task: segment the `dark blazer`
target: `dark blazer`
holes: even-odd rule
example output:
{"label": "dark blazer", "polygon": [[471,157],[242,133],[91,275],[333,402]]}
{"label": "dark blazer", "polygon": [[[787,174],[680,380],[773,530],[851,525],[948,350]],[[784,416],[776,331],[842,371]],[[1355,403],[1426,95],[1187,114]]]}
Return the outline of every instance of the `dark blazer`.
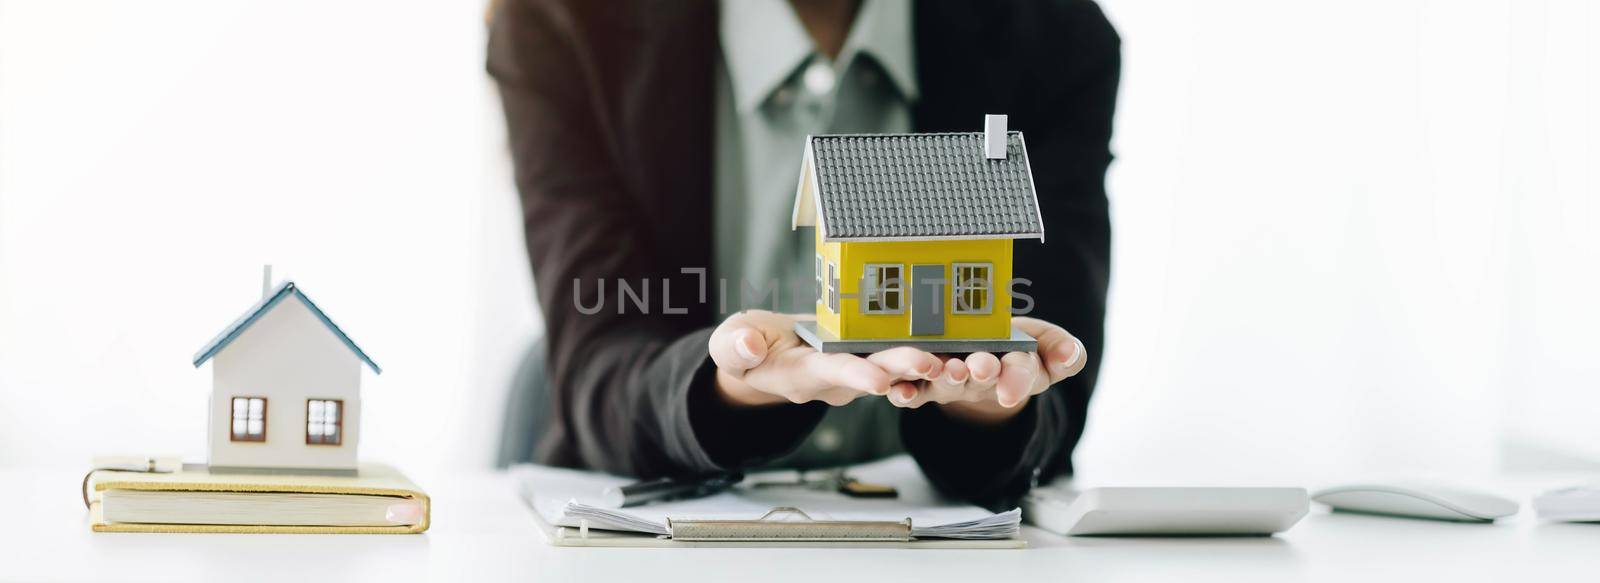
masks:
{"label": "dark blazer", "polygon": [[[526,240],[547,327],[554,422],[539,444],[542,462],[644,476],[745,466],[771,459],[796,447],[826,412],[821,403],[748,411],[725,411],[714,396],[714,369],[707,356],[707,339],[721,316],[714,296],[699,304],[700,277],[681,268],[709,268],[712,262],[713,93],[718,47],[716,0],[503,0],[492,18],[487,68],[500,87],[524,215]],[[1048,242],[1021,241],[1015,251],[1015,273],[1032,280],[1033,316],[1060,324],[1083,341],[1091,358],[1085,371],[1032,401],[1005,427],[982,429],[956,423],[931,406],[902,413],[901,439],[934,484],[948,493],[992,506],[1010,505],[1036,481],[1071,472],[1070,454],[1082,432],[1088,400],[1099,369],[1109,262],[1109,223],[1104,183],[1120,65],[1120,40],[1095,3],[1085,0],[917,1],[913,27],[921,98],[912,111],[918,132],[979,131],[984,113],[1008,113],[1011,127],[1026,134]],[[651,286],[652,311],[646,314],[617,298],[617,279]],[[670,282],[673,306],[687,308],[683,314],[664,314],[660,304],[663,282]],[[579,312],[602,301],[599,313]]]}

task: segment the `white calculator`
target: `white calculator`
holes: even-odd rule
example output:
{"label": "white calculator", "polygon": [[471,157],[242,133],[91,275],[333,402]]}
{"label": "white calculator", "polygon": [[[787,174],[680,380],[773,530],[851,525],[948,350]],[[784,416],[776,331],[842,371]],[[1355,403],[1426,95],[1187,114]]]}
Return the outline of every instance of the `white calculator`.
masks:
{"label": "white calculator", "polygon": [[1269,535],[1288,530],[1309,512],[1309,496],[1305,488],[1285,487],[1098,487],[1076,492],[1063,486],[1036,488],[1022,503],[1025,520],[1038,527],[1067,536],[1182,536],[1215,535],[1226,536]]}

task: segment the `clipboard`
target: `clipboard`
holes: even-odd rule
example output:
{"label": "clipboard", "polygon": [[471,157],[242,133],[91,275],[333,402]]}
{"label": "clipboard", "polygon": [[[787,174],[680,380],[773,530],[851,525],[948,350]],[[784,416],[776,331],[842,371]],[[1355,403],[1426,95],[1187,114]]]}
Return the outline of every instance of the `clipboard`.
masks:
{"label": "clipboard", "polygon": [[1021,549],[1027,547],[1027,541],[1021,538],[976,540],[960,539],[918,539],[911,536],[912,521],[816,521],[801,510],[793,507],[776,507],[760,518],[753,520],[670,520],[671,535],[651,535],[589,528],[586,520],[577,527],[555,526],[536,511],[529,512],[541,529],[548,544],[560,547],[679,548],[893,548],[920,549]]}
{"label": "clipboard", "polygon": [[[599,499],[604,489],[632,481],[628,478],[581,470],[532,465],[516,465],[508,471],[508,479],[547,543],[558,547],[621,547],[644,548],[743,547],[1020,549],[1029,545],[1014,528],[1004,534],[1007,519],[984,509],[941,497],[922,476],[914,460],[904,455],[852,467],[851,473],[869,482],[895,485],[900,495],[893,499],[867,499],[847,497],[836,492],[795,489],[734,488],[712,496],[620,510]],[[782,470],[753,475],[754,482],[783,481],[795,472]],[[986,528],[1001,528],[1002,532],[987,531],[991,535],[1009,534],[1012,538],[979,538]]]}
{"label": "clipboard", "polygon": [[667,520],[672,540],[700,542],[734,542],[751,541],[774,542],[909,542],[914,540],[911,521],[907,519],[899,521],[851,521],[817,520],[795,507],[776,507],[756,520]]}

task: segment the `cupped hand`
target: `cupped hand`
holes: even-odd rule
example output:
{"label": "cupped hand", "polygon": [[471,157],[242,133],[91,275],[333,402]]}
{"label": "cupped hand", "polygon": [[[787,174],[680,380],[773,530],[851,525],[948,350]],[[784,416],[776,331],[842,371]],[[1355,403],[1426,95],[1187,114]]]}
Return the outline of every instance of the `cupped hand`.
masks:
{"label": "cupped hand", "polygon": [[800,339],[794,331],[794,322],[810,317],[749,310],[728,317],[710,336],[708,351],[717,368],[717,389],[727,403],[738,406],[756,406],[821,401],[833,406],[841,406],[865,395],[886,396],[893,389],[915,388],[914,383],[931,381],[942,375],[943,363],[934,355],[910,348],[897,348],[866,356],[820,353]]}
{"label": "cupped hand", "polygon": [[1039,343],[1035,352],[1011,352],[999,357],[987,352],[972,353],[964,358],[950,358],[944,362],[942,374],[928,382],[917,385],[899,384],[890,391],[889,398],[897,407],[916,408],[928,403],[938,403],[946,412],[975,421],[999,421],[1013,416],[1029,398],[1048,390],[1051,385],[1080,373],[1088,361],[1086,351],[1081,342],[1059,326],[1034,318],[1014,317],[1012,323]]}

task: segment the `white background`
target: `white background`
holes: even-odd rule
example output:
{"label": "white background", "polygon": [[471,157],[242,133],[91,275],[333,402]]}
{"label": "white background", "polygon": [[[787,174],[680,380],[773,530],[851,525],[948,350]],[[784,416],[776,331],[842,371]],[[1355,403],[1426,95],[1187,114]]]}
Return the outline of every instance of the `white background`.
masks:
{"label": "white background", "polygon": [[[1160,476],[1159,459],[1209,459],[1218,476],[1264,478],[1334,466],[1371,471],[1461,474],[1499,469],[1519,455],[1600,457],[1600,340],[1600,183],[1596,179],[1600,9],[1583,0],[1289,2],[1106,0],[1105,7],[1125,39],[1125,69],[1111,180],[1115,263],[1105,371],[1078,460],[1085,474]],[[499,432],[501,398],[515,361],[538,327],[496,97],[483,69],[483,7],[474,2],[71,1],[0,0],[0,465],[82,466],[95,452],[174,453],[201,459],[208,374],[189,365],[193,352],[256,299],[262,262],[297,280],[386,370],[367,378],[362,456],[396,462],[420,477],[458,467],[487,467]]]}

